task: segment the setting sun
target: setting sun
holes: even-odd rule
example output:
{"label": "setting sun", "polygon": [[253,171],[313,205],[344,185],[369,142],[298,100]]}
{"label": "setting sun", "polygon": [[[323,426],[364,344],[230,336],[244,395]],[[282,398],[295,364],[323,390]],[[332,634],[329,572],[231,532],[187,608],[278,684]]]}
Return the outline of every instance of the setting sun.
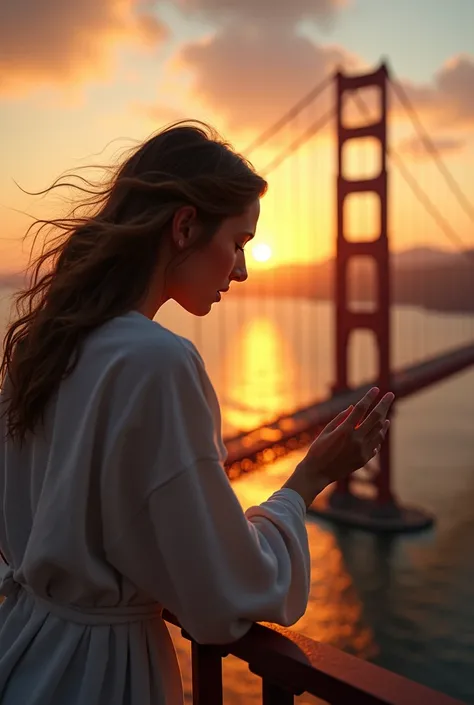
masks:
{"label": "setting sun", "polygon": [[267,244],[263,243],[257,243],[252,249],[252,255],[254,259],[258,262],[266,262],[271,258],[272,254],[271,248]]}

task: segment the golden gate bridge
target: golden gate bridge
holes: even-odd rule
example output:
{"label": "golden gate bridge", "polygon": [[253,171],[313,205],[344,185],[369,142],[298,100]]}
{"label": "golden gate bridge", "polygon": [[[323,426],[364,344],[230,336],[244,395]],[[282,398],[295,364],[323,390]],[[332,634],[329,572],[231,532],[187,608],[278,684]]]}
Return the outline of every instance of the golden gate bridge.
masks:
{"label": "golden gate bridge", "polygon": [[[389,67],[383,63],[376,71],[360,75],[347,75],[341,72],[326,78],[249,146],[246,156],[260,149],[288,127],[292,127],[290,143],[261,170],[265,176],[293,161],[285,192],[292,198],[294,219],[301,223],[301,164],[298,160],[302,147],[328,126],[335,113],[337,171],[336,182],[336,246],[334,291],[335,309],[335,368],[333,380],[328,380],[328,395],[275,415],[253,429],[227,434],[225,440],[228,451],[227,470],[231,479],[273,461],[287,452],[308,444],[326,423],[350,404],[356,402],[369,386],[378,385],[382,392],[393,390],[400,401],[474,364],[474,328],[472,316],[465,318],[465,343],[441,354],[418,356],[417,363],[394,368],[392,350],[396,334],[391,318],[393,301],[390,239],[392,235],[389,190],[389,162],[403,180],[421,209],[471,268],[473,262],[472,253],[451,224],[449,215],[438,206],[439,188],[433,196],[407,166],[400,153],[390,146],[388,137],[389,95],[408,116],[415,130],[417,141],[436,168],[452,198],[470,222],[474,222],[474,209],[457,181],[445,164],[436,146],[424,128],[402,84],[390,79]],[[394,494],[391,467],[394,450],[389,435],[376,461],[344,482],[340,482],[331,495],[319,498],[312,511],[338,521],[375,530],[404,531],[427,527],[434,519],[422,509],[408,508]],[[360,330],[371,331],[376,345],[378,368],[374,377],[363,384],[351,385],[349,377],[351,335]],[[375,237],[355,239],[348,236],[348,201],[368,194],[376,198],[378,216],[375,220]],[[368,140],[377,145],[376,170],[367,176],[355,178],[346,173],[344,155],[348,145],[365,145]],[[371,261],[374,296],[370,307],[351,301],[350,291],[352,266],[363,259]],[[335,85],[335,103],[303,129],[299,121],[303,113],[319,102],[329,87]],[[363,123],[348,124],[348,100],[357,109]],[[198,346],[203,333],[197,331]],[[225,334],[221,334],[221,345],[225,344]],[[371,101],[364,99],[369,90]],[[458,286],[455,275],[452,287]]]}
{"label": "golden gate bridge", "polygon": [[[394,391],[400,401],[468,368],[474,361],[474,249],[469,249],[455,226],[454,207],[470,221],[466,232],[471,232],[474,209],[420,121],[403,87],[390,78],[388,66],[383,64],[377,70],[359,76],[341,73],[328,77],[252,143],[245,155],[255,152],[285,130],[290,132],[289,144],[259,171],[266,175],[287,168],[286,178],[271,183],[276,213],[290,213],[294,228],[292,235],[301,244],[305,223],[308,237],[314,238],[315,199],[308,198],[309,187],[326,195],[327,175],[320,179],[316,154],[309,156],[311,179],[305,179],[303,149],[336,118],[335,218],[336,244],[333,321],[333,369],[324,380],[324,393],[307,372],[320,367],[314,347],[314,316],[305,320],[305,311],[297,301],[291,315],[291,332],[297,339],[300,358],[313,356],[311,367],[299,366],[294,380],[298,402],[277,411],[266,406],[258,389],[234,393],[233,409],[262,420],[251,428],[248,423],[236,424],[224,435],[228,451],[227,470],[230,479],[265,466],[285,454],[310,443],[320,428],[372,386]],[[462,705],[460,701],[295,632],[267,624],[254,624],[248,634],[233,645],[200,645],[182,630],[183,636],[191,641],[193,705],[221,705],[224,701],[223,659],[230,654],[247,663],[250,671],[261,679],[262,705],[292,705],[300,694],[308,693],[329,703],[369,705]],[[416,307],[423,303],[423,290],[443,287],[442,295],[449,304],[443,308],[456,323],[442,330],[449,340],[446,350],[433,345],[433,322],[417,314],[414,340],[402,340],[402,328],[395,310],[394,281],[393,220],[405,221],[407,211],[393,206],[390,196],[396,188],[395,173],[402,179],[423,215],[423,225],[429,235],[435,227],[459,254],[451,276],[436,282],[436,267],[418,268],[408,296],[401,298]],[[313,511],[333,520],[377,531],[404,531],[429,527],[433,517],[421,509],[407,508],[393,491],[392,465],[394,450],[389,435],[376,463],[352,476],[350,481],[341,483]],[[207,363],[225,358],[226,348],[236,341],[227,335],[259,307],[267,314],[272,296],[257,286],[258,296],[247,299],[242,286],[242,298],[220,307],[204,320],[196,319],[193,339]],[[421,147],[442,181],[443,194],[450,193],[451,205],[446,208],[446,198],[431,180],[407,167],[401,153],[388,144],[388,91],[409,117]],[[377,364],[375,373],[355,382],[351,373],[350,338],[362,330],[369,331],[375,341]],[[347,173],[344,153],[348,145],[363,143],[368,139],[377,145],[378,163],[374,173],[355,176]],[[363,222],[372,233],[353,238],[347,213],[348,202],[368,194],[376,198],[378,215]],[[370,260],[371,302],[353,292],[357,261]],[[331,85],[335,85],[336,102],[302,128],[302,115],[318,106]],[[211,373],[225,411],[228,381],[225,367],[217,367],[223,378]],[[363,124],[348,124],[346,107],[350,99],[363,118]],[[285,313],[279,299],[275,317],[278,321]],[[277,350],[266,344],[262,353],[268,358]],[[174,616],[165,612],[163,618],[180,627]],[[371,88],[372,100],[366,102],[362,93]],[[214,358],[206,354],[209,345],[213,348]],[[306,200],[300,193],[306,187]]]}

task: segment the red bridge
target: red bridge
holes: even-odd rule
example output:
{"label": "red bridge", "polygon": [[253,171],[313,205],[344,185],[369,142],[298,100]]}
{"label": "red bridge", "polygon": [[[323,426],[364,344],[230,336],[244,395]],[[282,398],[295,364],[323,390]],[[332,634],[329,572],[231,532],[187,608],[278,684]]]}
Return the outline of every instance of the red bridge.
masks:
{"label": "red bridge", "polygon": [[[303,183],[312,185],[318,183],[317,166],[301,158],[301,147],[310,143],[336,115],[337,164],[335,225],[337,240],[334,289],[335,309],[333,324],[335,356],[334,375],[328,382],[328,394],[307,399],[307,383],[300,372],[297,382],[304,402],[278,413],[268,413],[251,429],[233,430],[225,436],[229,453],[227,468],[231,479],[309,443],[316,432],[339,412],[359,399],[364,391],[375,384],[383,391],[393,390],[400,400],[461,371],[474,364],[474,256],[452,225],[451,213],[441,207],[441,190],[428,193],[422,181],[407,168],[401,155],[388,146],[388,95],[391,90],[394,105],[408,114],[419,142],[436,167],[454,204],[473,224],[474,210],[417,117],[401,84],[390,79],[387,65],[370,74],[354,76],[340,74],[326,79],[258,139],[247,152],[260,154],[276,135],[290,129],[289,145],[263,170],[265,174],[287,167],[286,187],[275,195],[275,209],[290,209],[295,225],[295,239],[306,222],[314,222],[314,213],[302,214],[303,169],[309,169]],[[270,625],[254,625],[250,633],[237,643],[225,647],[192,645],[194,705],[219,705],[223,704],[222,659],[230,653],[245,661],[262,680],[262,702],[266,705],[290,705],[296,696],[306,691],[334,705],[453,705],[457,701],[356,658],[292,632]],[[408,507],[393,493],[391,471],[392,449],[389,436],[378,458],[378,466],[365,469],[338,485],[330,496],[316,503],[312,510],[332,520],[376,531],[402,531],[422,529],[435,520],[422,508]],[[411,194],[419,214],[423,211],[427,233],[436,228],[450,241],[453,257],[451,286],[437,284],[435,266],[418,267],[408,283],[397,281],[389,245],[393,235],[389,225],[399,214],[389,198],[389,160]],[[448,311],[464,312],[455,343],[450,339],[445,349],[408,355],[412,362],[396,366],[393,360],[393,348],[403,349],[414,341],[399,341],[393,319],[393,303],[427,304],[423,299],[424,289]],[[362,329],[370,331],[376,344],[377,370],[373,376],[353,384],[351,378],[349,348],[352,334]],[[351,221],[346,212],[351,202],[368,194],[375,200],[377,217],[361,221],[375,231],[374,237],[350,237]],[[378,148],[373,173],[355,177],[346,173],[346,148],[369,141]],[[302,127],[302,116],[324,103],[325,90],[336,83],[336,107],[311,116],[309,127]],[[312,355],[299,309],[289,319],[301,338],[300,355]],[[259,305],[266,307],[271,297],[280,295],[277,283],[271,292],[263,282],[257,292]],[[225,345],[228,330],[225,316],[212,336]],[[199,320],[194,337],[199,347],[204,349],[204,324]],[[228,380],[215,380],[220,396],[225,398]],[[429,347],[429,331],[419,330],[422,346]],[[245,316],[246,299],[242,293],[237,315]],[[359,282],[359,290],[354,293],[353,284]],[[371,92],[367,101],[362,95]]]}

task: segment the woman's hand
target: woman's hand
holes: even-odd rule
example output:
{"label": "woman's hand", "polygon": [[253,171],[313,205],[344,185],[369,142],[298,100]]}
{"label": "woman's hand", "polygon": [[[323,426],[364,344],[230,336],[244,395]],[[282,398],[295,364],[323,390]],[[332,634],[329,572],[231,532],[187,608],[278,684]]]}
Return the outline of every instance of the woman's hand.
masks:
{"label": "woman's hand", "polygon": [[314,472],[322,476],[330,483],[346,477],[356,470],[366,465],[379,451],[390,424],[387,416],[394,399],[393,393],[389,393],[384,396],[370,413],[366,416],[369,409],[379,394],[379,388],[372,388],[355,406],[342,412],[326,426],[310,447],[303,461]]}
{"label": "woman's hand", "polygon": [[328,485],[335,481],[345,478],[371,460],[380,449],[390,424],[387,417],[394,398],[394,393],[387,393],[367,416],[367,413],[381,391],[377,388],[372,388],[355,406],[344,411],[326,426],[310,447],[306,455],[284,486],[299,492],[308,507],[317,494]]}

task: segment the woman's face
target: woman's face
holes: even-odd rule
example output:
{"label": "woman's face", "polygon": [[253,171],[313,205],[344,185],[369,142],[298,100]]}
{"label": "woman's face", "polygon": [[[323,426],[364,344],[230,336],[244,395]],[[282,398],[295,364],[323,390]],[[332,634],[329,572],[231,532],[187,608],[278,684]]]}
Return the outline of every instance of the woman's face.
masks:
{"label": "woman's face", "polygon": [[[189,255],[170,272],[166,285],[166,298],[172,298],[186,310],[197,316],[205,316],[211,309],[212,305],[220,300],[222,291],[226,291],[232,281],[243,282],[248,278],[243,247],[254,237],[260,212],[260,202],[258,198],[241,215],[225,219],[212,239],[204,246],[196,250],[191,250]],[[185,253],[187,247],[192,245],[198,225],[194,223],[192,215],[187,209],[182,209],[175,218],[173,225],[173,238],[175,245]]]}

